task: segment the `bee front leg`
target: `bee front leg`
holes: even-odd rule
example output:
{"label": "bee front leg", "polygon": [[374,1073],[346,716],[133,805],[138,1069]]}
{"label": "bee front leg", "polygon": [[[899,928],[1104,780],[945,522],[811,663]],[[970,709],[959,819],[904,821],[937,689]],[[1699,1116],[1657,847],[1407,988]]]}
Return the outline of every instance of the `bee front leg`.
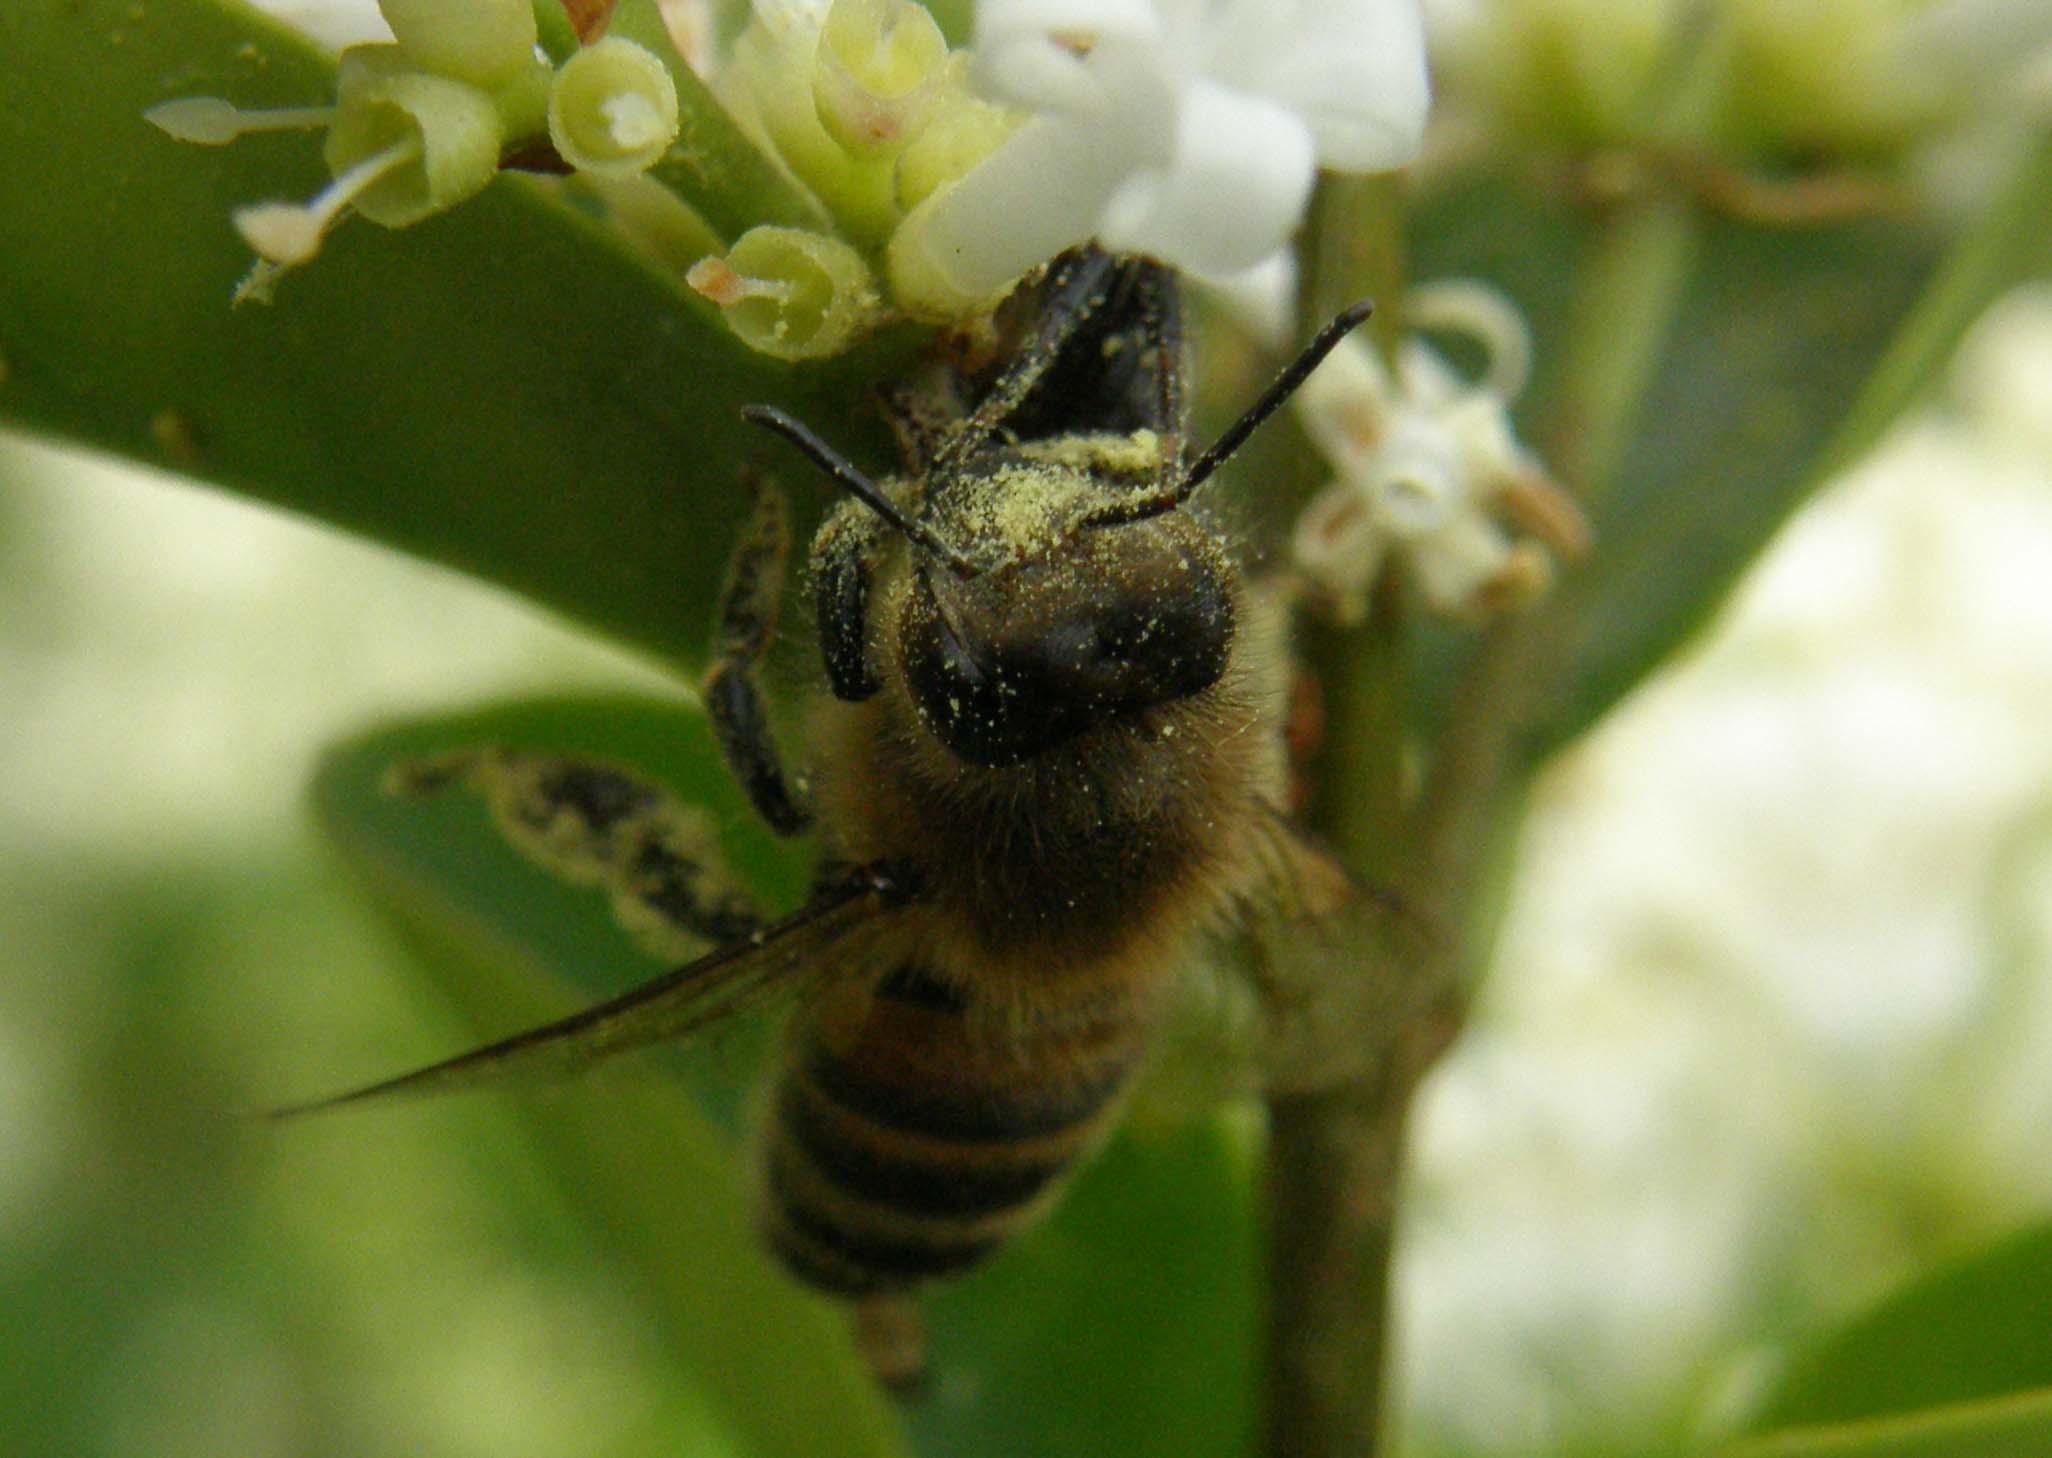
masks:
{"label": "bee front leg", "polygon": [[915,476],[925,476],[965,412],[956,382],[943,370],[933,369],[924,376],[880,390],[876,401],[884,420],[898,446],[907,470]]}
{"label": "bee front leg", "polygon": [[711,650],[711,664],[701,684],[702,699],[725,762],[764,821],[779,835],[798,835],[810,827],[813,817],[791,788],[771,726],[755,672],[767,650],[775,628],[788,554],[787,506],[781,491],[760,472],[745,470],[742,482],[752,495],[751,515],[742,539],[733,556],[719,600]]}

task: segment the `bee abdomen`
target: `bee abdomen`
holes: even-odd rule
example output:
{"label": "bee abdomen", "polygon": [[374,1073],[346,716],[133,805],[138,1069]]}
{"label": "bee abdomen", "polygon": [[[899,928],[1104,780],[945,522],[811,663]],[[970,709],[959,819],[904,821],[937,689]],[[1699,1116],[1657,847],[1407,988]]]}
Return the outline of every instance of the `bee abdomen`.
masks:
{"label": "bee abdomen", "polygon": [[800,1014],[772,1109],[764,1166],[764,1219],[771,1245],[799,1277],[818,1287],[850,1296],[897,1289],[960,1271],[986,1257],[1046,1208],[1056,1188],[1101,1132],[1138,1056],[1142,1029],[1130,1019],[1100,1018],[998,1038],[973,1025],[967,1003],[931,978],[900,970],[858,1002],[821,1003]]}

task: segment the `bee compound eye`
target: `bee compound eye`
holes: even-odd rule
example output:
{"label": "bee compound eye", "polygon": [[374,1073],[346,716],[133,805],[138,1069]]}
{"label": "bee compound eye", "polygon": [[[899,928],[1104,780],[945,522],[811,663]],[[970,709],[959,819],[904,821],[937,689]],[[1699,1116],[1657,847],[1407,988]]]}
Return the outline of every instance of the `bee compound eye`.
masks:
{"label": "bee compound eye", "polygon": [[931,581],[922,573],[902,626],[902,646],[908,687],[927,728],[960,758],[987,767],[1013,766],[1072,737],[1093,722],[1090,707],[1070,693],[1048,692],[1047,673],[1035,671],[1001,635],[1009,615],[999,611],[996,630],[983,630],[988,614],[971,611],[952,615],[941,611]]}
{"label": "bee compound eye", "polygon": [[943,584],[951,599],[944,612],[932,581],[921,577],[902,628],[907,683],[927,728],[964,761],[992,767],[1018,764],[1113,718],[1200,692],[1220,679],[1229,656],[1234,629],[1231,593],[1207,563],[1197,559],[1174,573],[1127,584],[1108,577],[1097,591],[1052,593],[1031,583]]}

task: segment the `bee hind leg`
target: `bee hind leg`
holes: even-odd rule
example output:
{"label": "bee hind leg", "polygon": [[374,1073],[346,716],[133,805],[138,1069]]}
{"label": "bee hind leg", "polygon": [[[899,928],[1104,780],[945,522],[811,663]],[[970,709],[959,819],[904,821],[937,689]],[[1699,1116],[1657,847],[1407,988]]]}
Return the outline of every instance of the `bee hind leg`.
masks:
{"label": "bee hind leg", "polygon": [[765,823],[781,836],[799,835],[810,827],[813,818],[787,777],[755,673],[774,634],[788,554],[787,507],[781,491],[762,473],[745,469],[742,482],[753,498],[750,516],[743,538],[734,552],[719,600],[711,648],[711,663],[701,683],[702,700],[726,764]]}
{"label": "bee hind leg", "polygon": [[881,1388],[902,1399],[914,1397],[924,1390],[930,1375],[926,1323],[915,1298],[903,1292],[885,1292],[858,1298],[853,1307],[856,1345]]}
{"label": "bee hind leg", "polygon": [[652,954],[670,961],[693,955],[707,943],[721,944],[750,934],[763,923],[755,904],[728,871],[711,816],[631,771],[590,759],[496,747],[478,747],[395,765],[385,778],[388,792],[422,797],[465,783],[481,794],[502,837],[527,859],[571,884],[601,888],[609,894],[617,918]]}

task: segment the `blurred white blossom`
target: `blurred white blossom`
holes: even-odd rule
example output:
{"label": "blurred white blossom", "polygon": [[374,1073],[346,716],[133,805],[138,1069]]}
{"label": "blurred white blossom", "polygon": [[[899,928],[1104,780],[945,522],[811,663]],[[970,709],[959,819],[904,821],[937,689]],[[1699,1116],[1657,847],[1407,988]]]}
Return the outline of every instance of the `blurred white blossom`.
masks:
{"label": "blurred white blossom", "polygon": [[1434,47],[1458,104],[1469,103],[1508,142],[1585,148],[1646,146],[1697,153],[1734,163],[1875,164],[1914,154],[1976,121],[2040,113],[2052,100],[2052,4],[2036,0],[1715,0],[1436,0],[1428,8]]}
{"label": "blurred white blossom", "polygon": [[1707,1446],[1728,1403],[1770,1371],[1787,1336],[1819,1332],[1931,1260],[2007,1228],[2051,1199],[2052,1072],[2041,1052],[2052,1034],[2052,720],[2052,437],[2029,405],[2052,388],[2052,289],[2016,296],[1975,334],[1955,370],[1957,411],[1909,422],[1874,461],[1828,491],[1787,529],[1699,649],[1636,695],[1542,780],[1511,882],[1516,888],[1483,1007],[1423,1107],[1413,1220],[1399,1278],[1421,1446],[1487,1451],[1629,1450],[1654,1427],[1695,1426],[1676,1447]]}

